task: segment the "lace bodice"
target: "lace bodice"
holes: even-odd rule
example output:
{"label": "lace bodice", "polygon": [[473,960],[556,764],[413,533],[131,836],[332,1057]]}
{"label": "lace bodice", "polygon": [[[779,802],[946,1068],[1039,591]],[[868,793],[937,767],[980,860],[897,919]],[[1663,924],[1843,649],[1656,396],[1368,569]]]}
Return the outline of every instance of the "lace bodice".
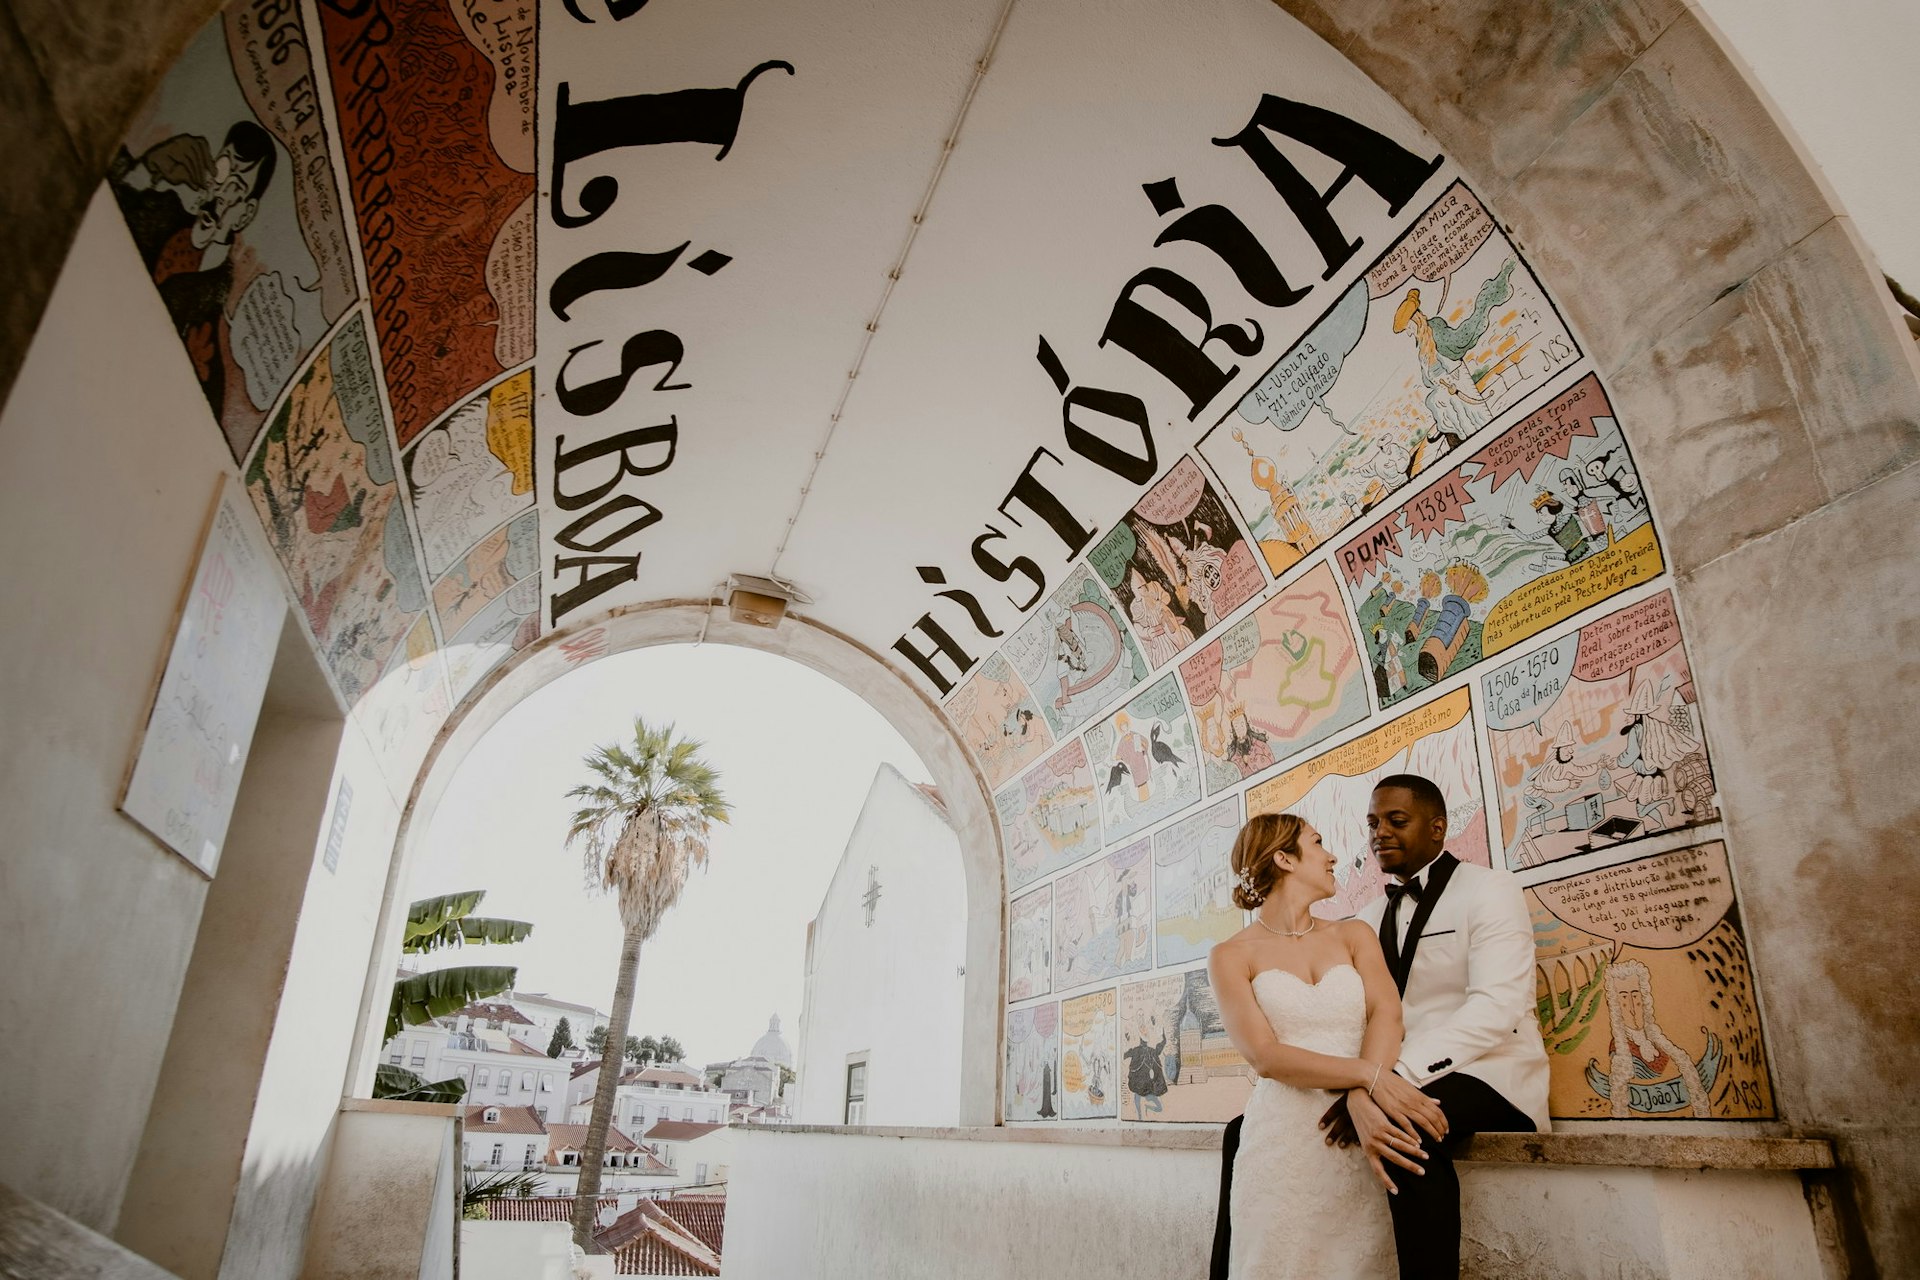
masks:
{"label": "lace bodice", "polygon": [[1357,1055],[1363,1043],[1366,1015],[1364,984],[1357,970],[1351,964],[1341,964],[1325,972],[1318,983],[1309,983],[1288,971],[1270,968],[1255,975],[1252,985],[1255,997],[1280,1043],[1331,1055],[1349,1057]]}

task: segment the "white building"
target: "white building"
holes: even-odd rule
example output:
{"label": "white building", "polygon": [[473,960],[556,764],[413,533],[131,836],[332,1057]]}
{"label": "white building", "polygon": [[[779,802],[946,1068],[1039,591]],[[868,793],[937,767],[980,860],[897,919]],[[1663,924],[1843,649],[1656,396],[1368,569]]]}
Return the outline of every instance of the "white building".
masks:
{"label": "white building", "polygon": [[673,1120],[658,1122],[643,1134],[642,1141],[648,1152],[671,1169],[670,1187],[704,1187],[726,1183],[734,1156],[738,1130],[725,1124],[690,1123]]}
{"label": "white building", "polygon": [[965,893],[959,845],[937,791],[911,783],[885,764],[877,772],[819,912],[809,927],[799,1060],[791,1110],[801,1124],[954,1125],[959,1119],[960,1045],[965,946]]}
{"label": "white building", "polygon": [[[701,1076],[676,1065],[627,1072],[616,1089],[613,1123],[641,1135],[654,1123],[664,1121],[707,1124],[726,1123],[731,1096],[709,1086]],[[568,1090],[568,1120],[579,1125],[588,1122],[598,1081],[599,1063],[576,1064]]]}
{"label": "white building", "polygon": [[560,1019],[567,1019],[571,1038],[576,1046],[584,1045],[587,1035],[596,1028],[604,1029],[611,1019],[607,1013],[590,1006],[562,1000],[544,993],[524,993],[510,990],[499,999],[510,1005],[530,1020],[532,1027],[525,1038],[544,1052]]}
{"label": "white building", "polygon": [[383,1062],[410,1070],[428,1083],[456,1077],[467,1082],[466,1102],[475,1105],[493,1105],[505,1108],[527,1106],[541,1120],[562,1120],[569,1064],[552,1059],[504,1031],[478,1025],[469,1017],[459,1017],[452,1029],[438,1022],[406,1028],[383,1048]]}
{"label": "white building", "polygon": [[730,1095],[736,1105],[761,1110],[773,1108],[784,1113],[786,1103],[784,1076],[794,1068],[794,1055],[780,1028],[780,1017],[775,1014],[770,1017],[768,1029],[755,1043],[748,1055],[734,1060],[709,1063],[705,1070],[705,1077]]}

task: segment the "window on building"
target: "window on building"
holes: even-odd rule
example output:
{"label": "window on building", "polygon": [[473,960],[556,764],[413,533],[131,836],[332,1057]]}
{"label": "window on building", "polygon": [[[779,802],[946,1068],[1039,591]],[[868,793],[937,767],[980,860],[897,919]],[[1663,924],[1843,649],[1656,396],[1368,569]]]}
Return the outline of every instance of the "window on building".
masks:
{"label": "window on building", "polygon": [[415,1040],[410,1043],[412,1048],[410,1065],[417,1068],[425,1066],[427,1061],[427,1042],[423,1040]]}
{"label": "window on building", "polygon": [[483,1112],[483,1122],[487,1124],[495,1124],[499,1122],[500,1114],[498,1108],[490,1107]]}
{"label": "window on building", "polygon": [[691,1122],[694,1118],[694,1108],[690,1106],[682,1108],[682,1117],[683,1121]]}
{"label": "window on building", "polygon": [[864,1059],[847,1064],[844,1121],[848,1125],[863,1124],[867,1091],[867,1061]]}
{"label": "window on building", "polygon": [[488,1069],[482,1067],[477,1069],[473,1081],[475,1088],[480,1088],[488,1085],[490,1073]]}
{"label": "window on building", "polygon": [[554,1086],[554,1077],[550,1074],[543,1074],[540,1078],[540,1091],[544,1093],[553,1092]]}
{"label": "window on building", "polygon": [[536,1113],[538,1117],[543,1123],[546,1122],[548,1115],[548,1108],[544,1106],[536,1107]]}
{"label": "window on building", "polygon": [[501,1163],[503,1158],[503,1144],[499,1143],[493,1143],[490,1163],[497,1165]]}
{"label": "window on building", "polygon": [[470,1081],[471,1066],[463,1065],[457,1068],[456,1074],[462,1081]]}
{"label": "window on building", "polygon": [[705,1184],[707,1177],[707,1172],[708,1166],[704,1161],[696,1165],[696,1171],[695,1178],[696,1184]]}
{"label": "window on building", "polygon": [[397,1067],[401,1065],[403,1060],[403,1050],[401,1046],[396,1044],[388,1054],[387,1060],[389,1064]]}
{"label": "window on building", "polygon": [[522,1076],[520,1087],[522,1091],[532,1091],[534,1087],[534,1077],[531,1073],[527,1073]]}
{"label": "window on building", "polygon": [[503,1069],[498,1074],[496,1092],[504,1095],[510,1091],[513,1073],[509,1070]]}
{"label": "window on building", "polygon": [[718,1108],[709,1108],[707,1114],[707,1119],[709,1123],[719,1123],[720,1115]]}
{"label": "window on building", "polygon": [[579,1162],[579,1153],[572,1151],[562,1153],[561,1163],[563,1166],[570,1167],[577,1166]]}
{"label": "window on building", "polygon": [[533,1145],[530,1144],[525,1148],[522,1168],[529,1170],[534,1167],[535,1159],[535,1153]]}

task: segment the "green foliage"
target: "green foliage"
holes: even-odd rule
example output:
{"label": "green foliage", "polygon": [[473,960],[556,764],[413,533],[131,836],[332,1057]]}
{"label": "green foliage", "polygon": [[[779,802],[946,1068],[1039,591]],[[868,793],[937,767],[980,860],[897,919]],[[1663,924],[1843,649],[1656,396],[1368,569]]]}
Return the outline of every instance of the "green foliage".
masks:
{"label": "green foliage", "polygon": [[507,1171],[503,1170],[483,1174],[469,1173],[464,1178],[462,1203],[463,1219],[482,1220],[488,1218],[487,1205],[490,1200],[506,1198],[529,1198],[537,1192],[541,1175],[540,1170]]}
{"label": "green foliage", "polygon": [[585,1039],[585,1048],[596,1057],[600,1057],[604,1055],[607,1030],[604,1026],[595,1026],[587,1035]]}
{"label": "green foliage", "polygon": [[657,1045],[651,1036],[643,1038],[629,1035],[625,1039],[623,1056],[629,1062],[642,1067],[649,1065],[657,1055]]}
{"label": "green foliage", "polygon": [[796,1074],[792,1068],[783,1064],[776,1064],[778,1068],[779,1085],[783,1088],[795,1082]]}
{"label": "green foliage", "polygon": [[510,966],[462,966],[413,975],[394,983],[384,1037],[389,1040],[405,1026],[419,1025],[456,1012],[470,1004],[510,989],[517,978],[517,969]]}
{"label": "green foliage", "polygon": [[466,1081],[456,1077],[430,1083],[423,1080],[418,1074],[390,1064],[382,1064],[377,1067],[373,1097],[383,1099],[445,1103],[458,1103],[465,1097]]}
{"label": "green foliage", "polygon": [[569,1019],[563,1016],[556,1026],[547,1050],[547,1056],[557,1058],[562,1051],[576,1047],[572,1037]]}
{"label": "green foliage", "polygon": [[662,1036],[657,1039],[658,1053],[658,1062],[671,1063],[684,1061],[685,1051],[681,1044],[674,1038],[670,1036]]}
{"label": "green foliage", "polygon": [[426,954],[445,947],[472,944],[503,945],[521,941],[530,935],[533,926],[528,922],[504,919],[473,917],[471,913],[485,897],[486,891],[474,889],[416,901],[410,905],[403,950],[413,954]]}

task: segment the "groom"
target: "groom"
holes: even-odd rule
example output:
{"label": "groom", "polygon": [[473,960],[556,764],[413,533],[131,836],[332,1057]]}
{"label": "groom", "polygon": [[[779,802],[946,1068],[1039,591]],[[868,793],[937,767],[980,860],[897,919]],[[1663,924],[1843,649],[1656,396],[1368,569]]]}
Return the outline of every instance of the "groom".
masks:
{"label": "groom", "polygon": [[[1508,873],[1459,862],[1443,849],[1448,826],[1445,797],[1431,779],[1400,773],[1382,778],[1373,789],[1367,817],[1372,853],[1395,883],[1358,915],[1375,929],[1402,998],[1405,1035],[1396,1071],[1440,1102],[1449,1130],[1442,1142],[1417,1132],[1422,1156],[1412,1160],[1385,1141],[1393,1126],[1364,1089],[1348,1091],[1321,1119],[1329,1142],[1360,1145],[1369,1160],[1391,1177],[1398,1191],[1389,1200],[1402,1279],[1458,1276],[1460,1245],[1459,1184],[1452,1155],[1474,1132],[1547,1130],[1548,1065],[1533,1009],[1535,994],[1531,919],[1519,886]],[[1222,1145],[1225,1161],[1212,1276],[1224,1280],[1231,1166],[1241,1120],[1230,1122]]]}

